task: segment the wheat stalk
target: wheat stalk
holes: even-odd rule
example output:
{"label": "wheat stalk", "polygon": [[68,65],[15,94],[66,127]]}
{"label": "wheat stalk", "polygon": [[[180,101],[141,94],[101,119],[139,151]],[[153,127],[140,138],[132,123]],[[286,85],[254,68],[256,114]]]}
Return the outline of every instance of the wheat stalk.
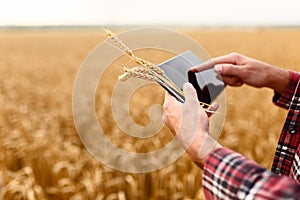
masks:
{"label": "wheat stalk", "polygon": [[112,32],[108,29],[104,29],[105,32],[108,38],[109,38],[115,43],[118,48],[129,56],[132,60],[138,64],[150,69],[151,69],[157,73],[166,77],[166,76],[163,70],[162,70],[153,63],[150,62],[139,57],[134,54],[132,50],[128,47]]}
{"label": "wheat stalk", "polygon": [[[131,77],[133,77],[154,81],[161,81],[166,85],[174,90],[179,94],[183,96],[184,96],[183,91],[167,77],[162,69],[161,69],[156,65],[135,55],[131,49],[127,46],[112,32],[108,29],[104,29],[105,32],[108,38],[110,38],[116,45],[119,49],[128,55],[131,59],[133,61],[142,66],[135,67],[131,69],[126,68],[128,67],[123,66],[123,69],[124,73],[118,77],[119,80],[124,81],[125,81]],[[199,102],[199,104],[208,112],[213,112],[208,110],[213,106],[209,104],[203,102]]]}
{"label": "wheat stalk", "polygon": [[[144,79],[153,80],[157,80],[157,78],[155,79],[151,78],[154,76],[155,77],[153,78],[158,77],[170,86],[175,89],[178,93],[183,95],[183,92],[166,76],[163,70],[162,70],[156,65],[135,55],[132,50],[123,43],[113,32],[108,29],[104,29],[105,32],[108,38],[109,38],[116,44],[118,48],[128,55],[132,60],[138,64],[142,65],[144,67],[137,67],[133,68],[130,70],[124,66],[123,71],[124,69],[125,73],[119,76],[119,80],[125,81],[126,80],[131,77],[146,78]],[[147,76],[142,76],[141,72],[142,73],[146,75]],[[149,74],[150,70],[152,74]]]}
{"label": "wheat stalk", "polygon": [[149,70],[146,69],[142,67],[136,67],[131,69],[124,67],[123,66],[123,70],[126,72],[119,76],[119,80],[124,81],[126,81],[128,78],[133,77],[149,80],[154,81],[156,81],[157,78],[154,76],[150,74],[149,75]]}

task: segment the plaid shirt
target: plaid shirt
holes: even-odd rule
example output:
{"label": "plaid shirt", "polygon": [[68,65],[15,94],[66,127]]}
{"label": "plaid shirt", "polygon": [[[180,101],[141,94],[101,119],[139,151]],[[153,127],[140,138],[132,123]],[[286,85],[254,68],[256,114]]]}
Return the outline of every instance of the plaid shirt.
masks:
{"label": "plaid shirt", "polygon": [[204,193],[207,199],[294,199],[300,199],[300,167],[300,159],[299,161],[300,149],[300,87],[298,87],[299,74],[290,71],[290,80],[289,84],[282,95],[275,94],[273,100],[275,104],[289,110],[278,144],[273,162],[272,169],[273,173],[241,155],[226,148],[221,148],[211,152],[206,161],[203,173],[203,183]]}

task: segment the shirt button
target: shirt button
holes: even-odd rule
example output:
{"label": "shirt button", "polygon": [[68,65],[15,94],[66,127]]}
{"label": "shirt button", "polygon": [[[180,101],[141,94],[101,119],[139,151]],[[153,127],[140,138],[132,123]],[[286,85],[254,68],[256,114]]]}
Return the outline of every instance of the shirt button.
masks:
{"label": "shirt button", "polygon": [[289,128],[289,133],[291,134],[295,134],[296,132],[296,131],[294,126]]}
{"label": "shirt button", "polygon": [[281,174],[280,170],[276,170],[275,172],[277,175],[281,175]]}

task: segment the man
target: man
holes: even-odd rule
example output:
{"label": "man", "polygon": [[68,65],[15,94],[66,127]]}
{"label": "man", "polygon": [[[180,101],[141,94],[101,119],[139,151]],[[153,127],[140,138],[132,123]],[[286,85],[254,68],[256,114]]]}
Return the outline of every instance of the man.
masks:
{"label": "man", "polygon": [[208,116],[199,104],[197,98],[196,92],[191,84],[187,83],[184,86],[184,92],[186,101],[182,104],[170,95],[166,94],[164,106],[164,120],[166,124],[172,131],[180,142],[186,149],[192,160],[203,169],[203,183],[204,193],[207,199],[300,199],[300,162],[299,158],[300,152],[300,110],[300,99],[299,74],[290,71],[284,70],[269,64],[235,53],[215,58],[199,66],[191,68],[191,71],[196,72],[202,71],[209,68],[213,68],[227,85],[232,86],[240,86],[244,84],[259,88],[266,87],[273,89],[275,93],[272,101],[277,105],[289,110],[287,118],[279,140],[274,159],[272,169],[273,173],[255,163],[239,154],[224,147],[208,135]]}

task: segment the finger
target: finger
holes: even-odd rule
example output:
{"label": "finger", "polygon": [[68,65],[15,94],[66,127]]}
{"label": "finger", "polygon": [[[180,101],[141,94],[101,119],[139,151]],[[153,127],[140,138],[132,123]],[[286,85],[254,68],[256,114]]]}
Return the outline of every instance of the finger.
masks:
{"label": "finger", "polygon": [[194,73],[203,71],[209,69],[213,68],[215,64],[213,60],[212,59],[207,61],[206,61],[196,66],[191,67],[190,70],[190,71],[194,72]]}
{"label": "finger", "polygon": [[219,103],[215,102],[208,108],[209,111],[213,111],[213,112],[217,111],[219,107]]}
{"label": "finger", "polygon": [[166,91],[165,90],[164,103],[165,103],[168,97],[166,96],[171,95]]}
{"label": "finger", "polygon": [[173,97],[170,93],[166,91],[165,94],[165,103],[167,99],[167,101],[170,101],[172,98],[175,99],[175,97]]}
{"label": "finger", "polygon": [[162,117],[162,122],[165,123],[166,123],[166,114],[164,110]]}
{"label": "finger", "polygon": [[219,104],[216,102],[215,102],[208,108],[208,112],[206,112],[208,117],[209,117],[215,113],[218,109],[219,108]]}
{"label": "finger", "polygon": [[187,82],[188,83],[184,83],[183,88],[185,98],[185,102],[196,102],[194,101],[198,102],[197,94],[196,91],[191,83]]}
{"label": "finger", "polygon": [[220,80],[220,81],[224,81],[222,79],[222,75],[220,73],[216,73],[216,78]]}
{"label": "finger", "polygon": [[214,65],[221,64],[238,64],[242,57],[243,56],[237,53],[231,53],[229,54],[213,58],[199,65],[195,66],[194,65],[191,69],[190,67],[190,71],[195,72],[200,72],[205,70],[210,69],[214,67]]}
{"label": "finger", "polygon": [[169,110],[171,110],[175,108],[173,107],[180,106],[180,103],[171,95],[167,92],[165,92],[165,100],[163,106],[165,112]]}
{"label": "finger", "polygon": [[239,78],[234,76],[222,76],[222,80],[226,85],[235,86],[239,86],[243,85],[244,82]]}
{"label": "finger", "polygon": [[243,73],[244,67],[239,65],[229,64],[218,64],[214,66],[214,69],[215,71],[223,76],[225,75],[228,76],[235,76],[239,77],[244,74]]}
{"label": "finger", "polygon": [[165,100],[163,105],[164,113],[163,111],[162,121],[170,128],[173,133],[174,131],[171,125],[170,119],[169,119],[172,112],[177,111],[175,110],[180,109],[181,105],[179,101],[178,101],[172,96],[167,92],[165,94]]}
{"label": "finger", "polygon": [[220,64],[224,63],[233,64],[238,64],[240,59],[241,59],[241,55],[237,53],[232,53],[225,55],[217,57],[216,57],[213,59],[215,64]]}
{"label": "finger", "polygon": [[181,103],[174,97],[167,92],[166,91],[165,97],[165,101],[163,105],[163,108],[166,115],[167,115],[180,107],[181,107]]}

